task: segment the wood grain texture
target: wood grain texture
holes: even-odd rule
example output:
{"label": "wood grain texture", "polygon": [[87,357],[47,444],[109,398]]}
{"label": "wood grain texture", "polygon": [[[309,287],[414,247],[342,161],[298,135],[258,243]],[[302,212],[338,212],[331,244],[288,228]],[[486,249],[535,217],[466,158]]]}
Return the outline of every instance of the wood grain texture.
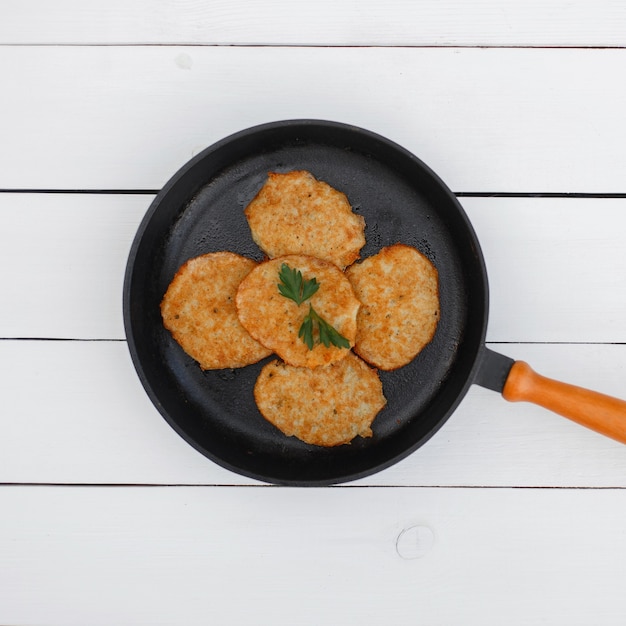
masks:
{"label": "wood grain texture", "polygon": [[355,1],[318,0],[314,3],[273,0],[265,2],[169,0],[156,3],[145,0],[112,0],[106,3],[87,3],[74,0],[55,2],[53,7],[44,0],[22,0],[18,2],[5,2],[0,28],[0,44],[156,44],[235,45],[443,46],[452,45],[479,46],[623,46],[626,42],[626,9],[619,0],[550,0],[508,1],[482,0],[469,3],[450,0],[391,0],[382,4],[373,0]]}
{"label": "wood grain texture", "polygon": [[[488,340],[495,342],[626,342],[626,257],[623,246],[623,234],[626,230],[626,200],[599,198],[461,198],[483,249],[490,281],[491,302]],[[5,301],[12,305],[0,308],[0,338],[124,339],[121,302],[124,271],[131,243],[141,220],[154,195],[47,194],[0,194],[0,273]]]}
{"label": "wood grain texture", "polygon": [[488,340],[498,342],[521,341],[548,342],[621,342],[626,340],[626,332],[623,321],[626,317],[626,256],[622,242],[626,226],[626,202],[622,199],[560,198],[461,198],[462,202],[476,231],[485,258],[490,284],[490,316]]}
{"label": "wood grain texture", "polygon": [[0,308],[0,335],[4,337],[123,339],[122,288],[125,267],[134,233],[154,196],[67,195],[45,194],[0,194],[0,211],[3,227],[0,231],[0,276],[4,286],[4,300],[12,305]]}
{"label": "wood grain texture", "polygon": [[198,47],[7,47],[0,47],[0,70],[5,86],[0,125],[0,189],[158,189],[194,154],[229,134],[257,124],[291,118],[330,119],[368,128],[401,144],[429,164],[455,192],[489,192],[624,193],[626,90],[619,79],[626,67],[626,50],[403,48],[362,48]]}
{"label": "wood grain texture", "polygon": [[[490,349],[529,363],[540,374],[623,398],[626,369],[625,201],[626,5],[620,0],[478,0],[470,3],[447,0],[264,2],[111,0],[107,2],[0,0],[0,225],[0,623],[9,625],[193,624],[492,625],[550,624],[620,626],[624,623],[626,447],[533,405],[507,402],[496,393],[475,386],[436,436],[408,458],[379,474],[335,489],[294,489],[262,486],[214,465],[181,440],[150,403],[134,371],[122,331],[121,296],[123,272],[132,237],[154,193],[188,158],[228,134],[259,123],[297,117],[332,119],[366,127],[399,142],[428,163],[455,192],[486,195],[507,192],[526,197],[460,197],[482,242],[491,284]],[[144,190],[146,195],[5,193],[9,190]]]}
{"label": "wood grain texture", "polygon": [[[0,488],[0,551],[4,557],[0,575],[0,620],[6,624],[196,624],[275,624],[279,626],[333,624],[361,626],[463,623],[469,626],[536,623],[621,626],[626,605],[622,589],[626,543],[623,514],[624,494],[622,490],[294,489],[218,488]],[[418,525],[430,539],[420,558],[404,559],[396,552],[399,535]]]}
{"label": "wood grain texture", "polygon": [[[239,485],[253,482],[216,466],[184,442],[167,424],[143,392],[124,342],[0,341],[0,376],[4,384],[0,400],[0,483],[105,484],[166,484]],[[626,487],[626,447],[532,405],[507,403],[499,394],[473,386],[455,413],[429,443],[392,468],[356,483],[360,485],[394,486],[539,487]],[[614,345],[490,345],[513,358],[526,360],[540,373],[624,399],[623,381],[626,368],[626,347]]]}

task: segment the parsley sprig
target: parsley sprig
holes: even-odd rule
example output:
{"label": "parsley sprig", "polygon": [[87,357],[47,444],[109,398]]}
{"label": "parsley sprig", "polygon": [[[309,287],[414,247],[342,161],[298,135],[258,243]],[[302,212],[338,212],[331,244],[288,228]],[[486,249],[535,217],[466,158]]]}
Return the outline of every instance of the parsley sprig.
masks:
{"label": "parsley sprig", "polygon": [[331,325],[327,322],[313,309],[312,305],[309,304],[309,312],[303,321],[298,334],[311,351],[314,345],[314,339],[313,332],[314,324],[316,324],[318,329],[319,341],[326,347],[333,345],[342,348],[349,348],[351,343],[344,337]]}
{"label": "parsley sprig", "polygon": [[[319,315],[309,302],[309,311],[302,323],[298,335],[311,351],[315,345],[314,328],[318,329],[318,343],[322,343],[326,347],[332,345],[342,348],[349,348],[351,343],[331,325]],[[284,296],[294,301],[298,306],[317,292],[320,285],[315,278],[305,280],[300,271],[294,269],[283,263],[279,272],[279,279],[278,290]]]}
{"label": "parsley sprig", "polygon": [[279,277],[282,284],[278,284],[278,289],[282,295],[292,300],[299,305],[316,293],[319,288],[319,284],[315,278],[308,280],[304,280],[301,272],[288,266],[287,264],[283,263],[279,272]]}

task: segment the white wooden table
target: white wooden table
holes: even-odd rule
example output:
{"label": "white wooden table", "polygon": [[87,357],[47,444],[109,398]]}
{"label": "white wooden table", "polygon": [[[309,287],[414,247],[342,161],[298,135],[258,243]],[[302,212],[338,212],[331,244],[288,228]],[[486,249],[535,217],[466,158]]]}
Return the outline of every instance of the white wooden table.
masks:
{"label": "white wooden table", "polygon": [[293,118],[330,119],[368,128],[404,145],[431,166],[458,196],[482,242],[492,291],[487,345],[552,377],[626,398],[626,5],[621,0],[441,1],[192,2],[3,0],[0,6],[0,624],[174,624],[371,625],[625,624],[626,613],[626,447],[533,406],[507,403],[497,394],[475,386],[438,434],[409,458],[372,477],[338,487],[312,489],[269,487],[229,472],[206,459],[175,434],[148,400],[132,366],[123,331],[121,296],[126,258],[139,222],[157,191],[184,162],[214,141],[255,124]]}

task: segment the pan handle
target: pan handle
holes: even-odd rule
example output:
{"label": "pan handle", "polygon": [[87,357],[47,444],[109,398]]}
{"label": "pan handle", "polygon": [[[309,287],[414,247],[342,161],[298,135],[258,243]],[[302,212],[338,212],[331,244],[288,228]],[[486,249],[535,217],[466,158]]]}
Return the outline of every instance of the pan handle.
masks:
{"label": "pan handle", "polygon": [[595,431],[626,444],[626,402],[603,394],[554,380],[538,374],[524,361],[515,361],[512,366],[504,384],[502,395],[508,401],[527,401],[541,406]]}

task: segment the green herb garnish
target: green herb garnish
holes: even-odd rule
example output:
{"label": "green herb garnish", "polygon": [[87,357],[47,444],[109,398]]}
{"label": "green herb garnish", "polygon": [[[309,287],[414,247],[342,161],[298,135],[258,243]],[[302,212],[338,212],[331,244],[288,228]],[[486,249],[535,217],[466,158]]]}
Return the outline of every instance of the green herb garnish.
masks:
{"label": "green herb garnish", "polygon": [[299,305],[316,293],[319,288],[319,284],[315,278],[308,280],[304,280],[301,271],[290,268],[287,264],[283,263],[279,273],[279,277],[282,284],[278,284],[279,292],[284,296],[292,300]]}
{"label": "green herb garnish", "polygon": [[303,341],[311,351],[314,345],[313,329],[315,324],[317,324],[319,340],[326,348],[332,345],[342,348],[349,348],[351,343],[344,337],[331,325],[327,322],[313,309],[312,305],[309,305],[309,312],[305,318],[300,328],[298,336],[302,338]]}
{"label": "green herb garnish", "polygon": [[[342,348],[349,348],[351,343],[314,310],[311,304],[309,304],[309,311],[300,327],[298,335],[311,351],[315,345],[314,328],[317,327],[318,333],[318,343],[322,343],[326,347],[332,345]],[[278,285],[278,289],[281,295],[294,301],[298,306],[317,292],[320,285],[315,278],[305,280],[300,271],[294,269],[283,263],[279,272],[280,283]]]}

